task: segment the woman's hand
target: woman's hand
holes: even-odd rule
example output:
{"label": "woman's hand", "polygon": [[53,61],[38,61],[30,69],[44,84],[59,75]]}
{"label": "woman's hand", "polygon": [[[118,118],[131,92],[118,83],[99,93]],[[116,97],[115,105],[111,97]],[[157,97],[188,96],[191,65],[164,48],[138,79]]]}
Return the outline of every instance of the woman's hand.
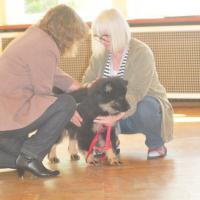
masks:
{"label": "woman's hand", "polygon": [[70,121],[70,122],[79,127],[81,127],[81,124],[83,120],[80,115],[76,110],[75,112]]}
{"label": "woman's hand", "polygon": [[101,124],[108,126],[112,126],[125,115],[125,112],[123,112],[116,115],[102,116],[95,117],[97,118],[93,121],[96,123]]}
{"label": "woman's hand", "polygon": [[99,78],[98,76],[96,79],[91,82],[84,83],[83,86],[83,87],[90,88]]}
{"label": "woman's hand", "polygon": [[81,83],[76,80],[75,79],[68,89],[69,91],[73,91],[78,89],[82,87]]}

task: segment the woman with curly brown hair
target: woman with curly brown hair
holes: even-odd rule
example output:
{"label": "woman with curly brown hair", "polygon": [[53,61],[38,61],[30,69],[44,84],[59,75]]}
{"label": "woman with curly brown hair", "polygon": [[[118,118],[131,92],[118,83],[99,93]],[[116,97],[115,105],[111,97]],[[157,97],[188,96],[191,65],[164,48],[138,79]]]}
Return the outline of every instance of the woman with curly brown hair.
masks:
{"label": "woman with curly brown hair", "polygon": [[[37,176],[42,177],[50,177],[59,175],[59,171],[53,171],[46,168],[42,163],[43,159],[60,136],[68,122],[70,121],[80,127],[82,119],[76,111],[76,102],[70,95],[64,94],[57,96],[53,95],[52,88],[55,86],[66,92],[79,88],[80,84],[67,74],[58,68],[59,59],[61,55],[72,53],[78,44],[87,34],[87,26],[73,9],[65,5],[58,5],[48,11],[39,23],[27,29],[24,34],[13,41],[5,50],[0,57],[0,154],[0,168],[12,168],[16,169],[21,177],[26,170]],[[35,131],[31,137],[29,134]]]}

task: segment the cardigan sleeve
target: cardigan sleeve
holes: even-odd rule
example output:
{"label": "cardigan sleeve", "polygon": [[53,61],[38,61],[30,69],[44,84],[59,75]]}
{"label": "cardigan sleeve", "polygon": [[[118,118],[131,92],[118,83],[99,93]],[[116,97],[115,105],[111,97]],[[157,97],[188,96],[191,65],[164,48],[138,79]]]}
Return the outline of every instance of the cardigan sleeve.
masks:
{"label": "cardigan sleeve", "polygon": [[133,56],[130,55],[130,59],[128,65],[126,75],[128,82],[127,99],[131,107],[131,108],[124,117],[125,118],[132,114],[136,111],[137,105],[137,103],[143,99],[147,94],[151,85],[152,80],[155,72],[155,63],[153,54],[149,47],[145,46],[141,46],[136,52],[135,51]]}
{"label": "cardigan sleeve", "polygon": [[103,63],[102,65],[100,61],[102,61],[101,58],[96,57],[92,56],[90,59],[89,65],[84,74],[82,80],[83,83],[87,83],[91,82],[97,78],[99,75],[100,77],[100,71],[102,71],[102,69]]}

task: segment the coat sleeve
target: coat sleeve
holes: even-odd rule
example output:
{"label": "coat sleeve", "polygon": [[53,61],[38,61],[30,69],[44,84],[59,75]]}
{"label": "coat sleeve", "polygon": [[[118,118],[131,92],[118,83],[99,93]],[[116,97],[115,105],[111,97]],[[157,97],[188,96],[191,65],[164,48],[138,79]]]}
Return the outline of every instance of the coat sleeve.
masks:
{"label": "coat sleeve", "polygon": [[136,52],[129,64],[128,69],[128,82],[127,99],[131,107],[131,108],[124,117],[125,118],[136,111],[137,105],[138,102],[142,100],[149,90],[155,71],[155,63],[153,54],[149,47],[142,47]]}
{"label": "coat sleeve", "polygon": [[54,86],[55,86],[62,90],[66,92],[68,92],[72,90],[76,89],[81,86],[80,85],[76,80],[75,80],[68,74],[64,72],[64,71],[57,67],[55,73],[54,82]]}

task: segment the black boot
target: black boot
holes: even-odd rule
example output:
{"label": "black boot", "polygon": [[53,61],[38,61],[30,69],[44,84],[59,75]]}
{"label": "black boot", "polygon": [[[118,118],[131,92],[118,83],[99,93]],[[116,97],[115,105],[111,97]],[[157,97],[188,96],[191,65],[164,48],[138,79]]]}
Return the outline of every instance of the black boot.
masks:
{"label": "black boot", "polygon": [[16,161],[16,166],[19,177],[22,177],[24,175],[25,171],[28,171],[32,173],[36,176],[41,177],[53,177],[58,175],[59,173],[59,171],[52,171],[45,168],[41,161],[38,160],[34,158],[32,158],[22,153],[18,156],[18,157]]}

